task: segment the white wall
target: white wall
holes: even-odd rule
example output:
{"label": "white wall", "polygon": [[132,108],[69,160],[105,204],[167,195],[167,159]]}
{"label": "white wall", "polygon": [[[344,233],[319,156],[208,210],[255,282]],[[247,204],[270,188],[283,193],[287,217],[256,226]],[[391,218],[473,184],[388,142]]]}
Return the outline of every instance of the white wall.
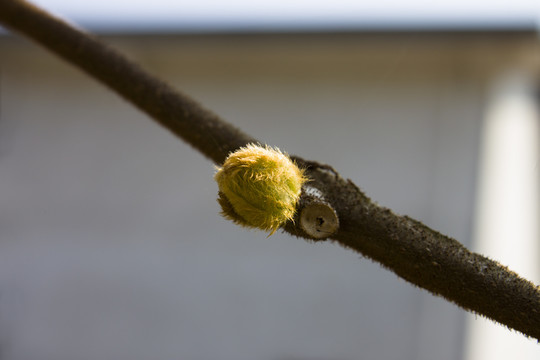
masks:
{"label": "white wall", "polygon": [[[26,42],[4,39],[1,44],[0,174],[0,355],[2,359],[381,359],[461,359],[463,348],[464,311],[411,285],[375,263],[331,243],[314,244],[279,233],[269,238],[264,233],[242,229],[220,218],[211,163],[86,76]],[[255,37],[250,40],[129,39],[119,43],[132,56],[233,123],[262,140],[304,157],[328,163],[363,188],[370,197],[398,212],[415,217],[465,243],[469,243],[473,206],[476,161],[485,81],[459,54],[452,58],[440,54],[440,46],[400,40],[384,45],[367,41],[346,43],[309,40],[262,40]]]}

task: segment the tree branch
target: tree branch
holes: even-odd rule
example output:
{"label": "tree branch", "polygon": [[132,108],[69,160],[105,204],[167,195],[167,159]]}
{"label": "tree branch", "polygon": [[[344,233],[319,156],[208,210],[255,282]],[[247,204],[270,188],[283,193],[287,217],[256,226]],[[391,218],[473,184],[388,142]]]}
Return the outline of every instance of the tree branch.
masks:
{"label": "tree branch", "polygon": [[33,5],[25,1],[11,0],[0,0],[0,22],[9,28],[19,31],[86,72],[109,87],[179,137],[193,146],[216,163],[222,163],[228,153],[245,144],[257,141],[224,121],[189,97],[174,89],[166,83],[152,76],[121,54],[107,46],[89,34],[76,29]]}
{"label": "tree branch", "polygon": [[[458,242],[406,216],[400,216],[373,202],[349,180],[343,179],[329,166],[294,157],[297,163],[307,170],[310,191],[303,191],[295,221],[286,224],[284,229],[293,235],[317,241],[327,236],[342,245],[378,262],[413,284],[445,298],[463,308],[491,319],[540,340],[540,288],[496,262],[476,253],[471,252]],[[222,120],[190,98],[149,74],[123,56],[90,35],[75,28],[22,0],[0,0],[0,23],[29,37],[108,86],[163,126],[194,147],[217,164],[221,164],[232,150],[258,141]],[[306,217],[317,222],[305,227],[304,211],[315,206],[332,210],[319,215]],[[331,231],[324,233],[328,214],[337,215]],[[312,233],[313,229],[320,232],[322,236]]]}

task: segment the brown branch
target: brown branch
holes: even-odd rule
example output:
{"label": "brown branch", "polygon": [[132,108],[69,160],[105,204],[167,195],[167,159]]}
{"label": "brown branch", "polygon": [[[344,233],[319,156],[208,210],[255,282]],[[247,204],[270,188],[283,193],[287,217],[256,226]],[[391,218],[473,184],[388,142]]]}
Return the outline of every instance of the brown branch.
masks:
{"label": "brown branch", "polygon": [[[373,202],[349,180],[342,179],[332,168],[295,157],[296,162],[307,169],[307,174],[311,179],[309,186],[319,191],[317,196],[303,192],[296,219],[283,227],[291,234],[310,239],[317,239],[310,230],[324,228],[324,215],[316,218],[318,223],[305,230],[300,214],[314,204],[333,208],[330,214],[337,214],[339,225],[337,231],[330,236],[333,240],[378,262],[413,284],[445,298],[468,310],[486,317],[540,340],[540,288],[492,260],[471,252],[455,240],[443,235],[408,217],[397,215]],[[190,98],[150,75],[118,53],[91,36],[71,26],[22,0],[0,0],[0,23],[31,38],[108,86],[158,122],[218,164],[222,163],[229,152],[256,140],[220,119]]]}
{"label": "brown branch", "polygon": [[[179,92],[166,83],[152,76],[118,52],[102,43],[91,35],[76,29],[27,2],[15,0],[0,0],[0,22],[9,28],[19,31],[102,82],[165,127],[204,154],[216,163],[221,163],[229,152],[247,143],[257,141],[233,126],[227,123],[189,97]],[[211,140],[208,134],[212,134]]]}

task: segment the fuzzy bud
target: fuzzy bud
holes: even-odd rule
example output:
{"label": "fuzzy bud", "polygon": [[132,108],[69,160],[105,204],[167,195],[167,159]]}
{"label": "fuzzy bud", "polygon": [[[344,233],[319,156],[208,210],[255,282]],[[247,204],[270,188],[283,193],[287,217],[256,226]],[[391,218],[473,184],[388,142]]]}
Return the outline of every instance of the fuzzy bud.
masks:
{"label": "fuzzy bud", "polygon": [[222,215],[240,225],[248,227],[259,228],[272,234],[287,221],[293,219],[301,192],[302,186],[306,179],[302,170],[285,154],[278,149],[250,144],[230,154],[214,176],[220,190],[218,201],[222,208]]}

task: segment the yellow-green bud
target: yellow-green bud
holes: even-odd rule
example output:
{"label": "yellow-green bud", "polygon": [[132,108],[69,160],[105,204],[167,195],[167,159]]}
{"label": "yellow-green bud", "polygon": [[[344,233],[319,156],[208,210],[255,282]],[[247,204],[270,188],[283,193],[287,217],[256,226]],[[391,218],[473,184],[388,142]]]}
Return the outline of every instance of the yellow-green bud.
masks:
{"label": "yellow-green bud", "polygon": [[257,228],[273,233],[287,221],[293,219],[300,196],[303,183],[307,180],[302,170],[285,154],[278,149],[250,144],[230,154],[214,176],[220,190],[218,201],[221,206],[223,216],[242,226]]}

